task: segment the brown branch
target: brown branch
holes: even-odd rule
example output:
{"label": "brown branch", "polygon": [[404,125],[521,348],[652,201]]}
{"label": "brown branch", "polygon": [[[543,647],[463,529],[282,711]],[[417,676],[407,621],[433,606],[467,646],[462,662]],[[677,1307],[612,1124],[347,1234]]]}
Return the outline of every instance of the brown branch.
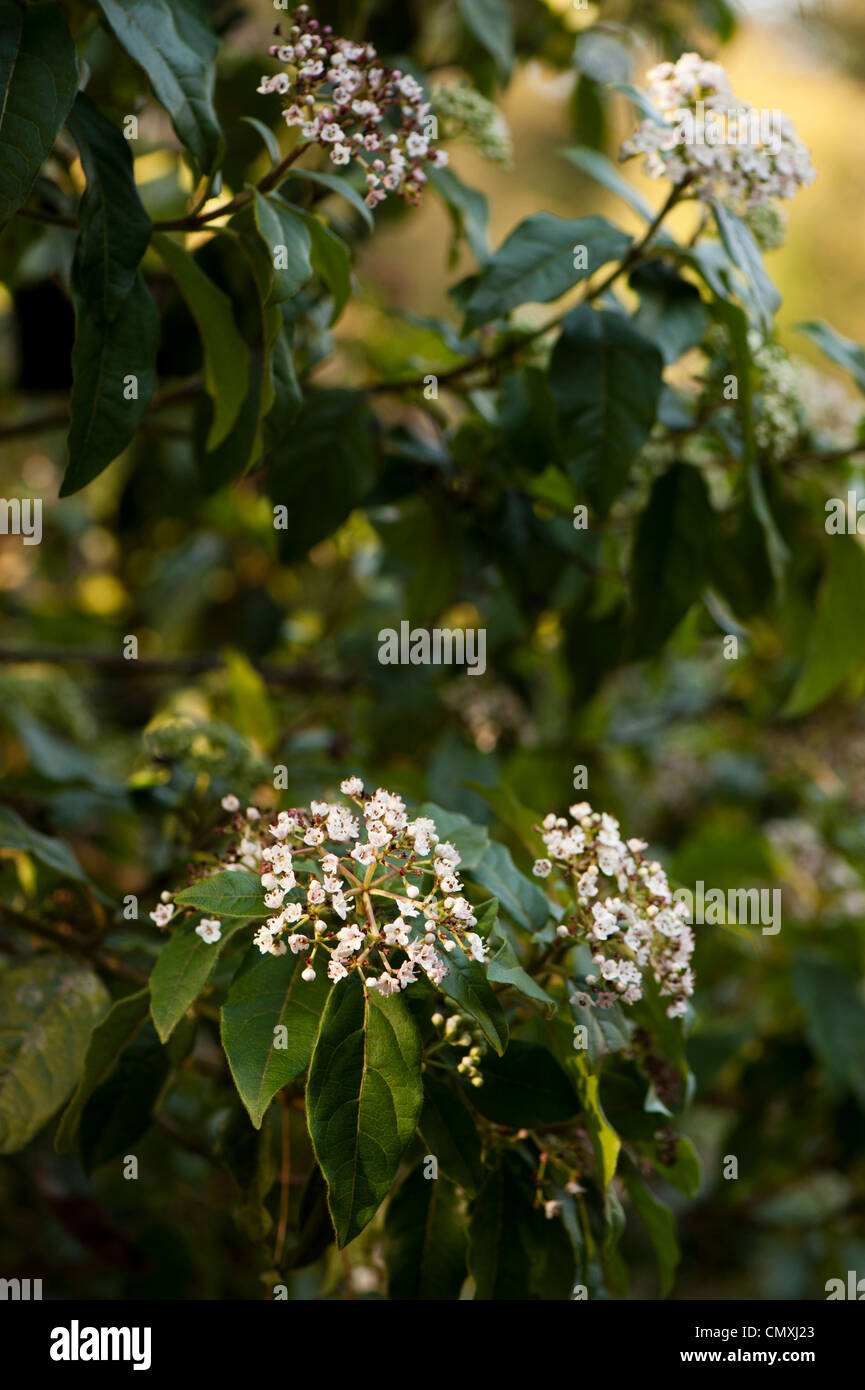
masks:
{"label": "brown branch", "polygon": [[[192,213],[180,218],[154,222],[154,229],[159,231],[178,230],[195,230],[206,226],[209,222],[228,215],[247,205],[253,198],[253,190],[246,188],[229,201],[205,213]],[[288,171],[300,156],[308,149],[311,142],[307,141],[299,144],[277,165],[266,174],[256,185],[258,191],[264,195],[276,188],[284,179]]]}
{"label": "brown branch", "polygon": [[145,985],[149,977],[135,967],[92,944],[74,935],[36,919],[5,904],[0,904],[0,917],[10,925],[39,938],[60,946],[67,954],[81,957],[91,964],[119,978],[141,986]]}
{"label": "brown branch", "polygon": [[[51,411],[44,415],[20,422],[0,427],[0,441],[23,437],[55,429],[67,429],[70,422],[68,410],[64,408]],[[151,415],[198,396],[203,388],[203,377],[196,376],[155,396],[150,403],[147,415],[142,422],[140,428],[145,428]]]}
{"label": "brown branch", "polygon": [[[505,344],[492,354],[479,353],[447,371],[435,373],[438,385],[448,385],[478,371],[495,367],[501,362],[519,354],[524,347],[533,343],[561,323],[576,308],[594,301],[619,278],[637,264],[648,244],[673,206],[681,199],[686,183],[675,186],[639,241],[633,243],[619,264],[601,281],[586,290],[577,303],[569,306],[537,329]],[[423,389],[431,372],[422,376],[399,382],[375,382],[360,388],[370,394],[399,393]]]}
{"label": "brown branch", "polygon": [[[2,647],[0,651],[0,664],[27,663],[60,664],[78,662],[112,673],[153,677],[200,674],[225,667],[225,660],[220,653],[203,653],[173,656],[130,659],[109,651],[55,647],[14,649]],[[338,691],[351,689],[361,678],[353,675],[336,676],[322,673],[310,666],[287,667],[265,662],[254,663],[254,667],[266,682],[283,688],[304,690],[315,689]]]}

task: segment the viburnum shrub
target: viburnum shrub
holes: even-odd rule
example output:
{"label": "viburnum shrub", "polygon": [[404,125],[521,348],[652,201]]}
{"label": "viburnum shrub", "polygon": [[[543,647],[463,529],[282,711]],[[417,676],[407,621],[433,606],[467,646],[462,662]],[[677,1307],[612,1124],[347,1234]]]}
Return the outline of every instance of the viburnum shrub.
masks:
{"label": "viburnum shrub", "polygon": [[[1,372],[16,376],[0,427],[22,501],[45,503],[43,544],[4,550],[0,579],[20,651],[0,650],[0,726],[10,805],[0,809],[0,1148],[37,1174],[47,1204],[54,1172],[27,1148],[56,1115],[55,1148],[110,1186],[122,1162],[148,1149],[135,1199],[163,1224],[141,1240],[160,1250],[211,1180],[200,1290],[217,1262],[234,1294],[329,1298],[334,1287],[397,1299],[625,1297],[634,1224],[644,1228],[666,1294],[680,1257],[670,1202],[697,1194],[701,1167],[686,1129],[698,1054],[720,1131],[743,1106],[753,1177],[710,1209],[725,1234],[737,1224],[756,1242],[751,1193],[776,1183],[781,1126],[775,1076],[823,1069],[861,1092],[859,946],[836,933],[819,965],[767,937],[765,966],[729,922],[699,944],[672,887],[677,876],[783,873],[800,923],[824,897],[846,928],[861,904],[847,856],[859,833],[862,788],[831,802],[860,731],[796,746],[793,722],[861,690],[865,563],[856,535],[864,350],[820,319],[795,327],[832,364],[834,376],[799,358],[776,328],[780,297],[764,260],[786,236],[778,203],[812,198],[812,160],[787,117],[740,101],[713,53],[735,19],[725,4],[699,7],[625,4],[616,24],[560,3],[444,0],[288,8],[166,0],[0,3]],[[529,82],[507,109],[513,123],[539,116],[533,81],[551,68],[575,85],[565,148],[511,140],[500,94],[520,62]],[[484,632],[483,666],[380,661],[379,638],[407,631]],[[505,221],[509,188],[520,216],[497,244],[464,147],[491,163]],[[635,52],[679,53],[636,85],[603,82],[592,41],[631,69]],[[803,1168],[846,1151],[827,1100]],[[638,157],[653,180],[648,200],[629,176]],[[618,162],[602,149],[610,129],[625,129]],[[802,837],[819,791],[821,834]],[[176,1206],[163,1214],[162,1161]]]}

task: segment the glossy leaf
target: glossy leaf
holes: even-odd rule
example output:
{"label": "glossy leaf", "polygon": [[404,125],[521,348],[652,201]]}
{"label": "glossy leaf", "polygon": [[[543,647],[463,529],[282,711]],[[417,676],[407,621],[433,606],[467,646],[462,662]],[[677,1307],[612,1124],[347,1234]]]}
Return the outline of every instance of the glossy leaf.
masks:
{"label": "glossy leaf", "polygon": [[469,958],[457,943],[451,952],[446,954],[447,972],[439,987],[442,993],[454,1001],[460,1011],[470,1015],[478,1025],[487,1040],[500,1056],[508,1044],[508,1029],[507,1020],[495,993],[488,982],[485,968],[479,963]]}
{"label": "glossy leaf", "polygon": [[464,23],[493,58],[502,77],[507,78],[510,73],[514,56],[513,24],[509,0],[457,0]]}
{"label": "glossy leaf", "polygon": [[469,1232],[469,1269],[475,1281],[477,1300],[514,1301],[561,1300],[570,1299],[577,1268],[572,1246],[561,1220],[547,1220],[542,1209],[535,1206],[530,1173],[516,1153],[506,1152],[498,1155],[483,1187],[471,1206]]}
{"label": "glossy leaf", "polygon": [[648,655],[662,646],[699,596],[709,577],[716,530],[715,516],[704,480],[698,468],[677,463],[654,483],[649,501],[637,524],[631,570],[634,644],[637,655]]}
{"label": "glossy leaf", "polygon": [[76,304],[76,336],[72,360],[73,380],[68,441],[69,462],[60,491],[61,498],[80,491],[129,446],[151,399],[156,383],[156,355],[159,337],[159,316],[144,280],[139,274],[129,295],[122,302],[113,320],[107,324],[93,316],[85,301],[79,298]]}
{"label": "glossy leaf", "polygon": [[403,1153],[415,1132],[422,1102],[420,1037],[410,1012],[399,995],[381,999],[374,994],[366,998],[356,971],[333,989],[324,1012],[310,1068],[307,1090],[308,1124],[317,1158],[328,1183],[329,1205],[340,1246],[347,1244],[369,1223],[394,1181]]}
{"label": "glossy leaf", "polygon": [[629,467],[644,444],[654,423],[662,384],[663,359],[655,345],[639,334],[622,314],[612,311],[596,311],[584,305],[568,315],[553,353],[550,370],[550,385],[560,413],[563,452],[569,473],[601,515],[605,515],[627,481]]}
{"label": "glossy leaf", "polygon": [[430,1071],[424,1075],[424,1099],[419,1125],[420,1132],[429,1154],[437,1159],[440,1172],[471,1195],[475,1193],[482,1178],[480,1139],[472,1116],[461,1096],[449,1085]]}
{"label": "glossy leaf", "polygon": [[253,945],[233,981],[221,1013],[222,1042],[237,1089],[254,1125],[258,1128],[275,1093],[302,1073],[310,1061],[321,1015],[330,985],[322,967],[313,982],[302,981],[301,974],[309,962],[306,954],[263,955]]}
{"label": "glossy leaf", "polygon": [[466,1275],[466,1240],[465,1217],[459,1193],[446,1177],[425,1178],[422,1162],[400,1185],[388,1204],[384,1234],[384,1251],[388,1277],[388,1292],[390,1300],[457,1300]]}
{"label": "glossy leaf", "polygon": [[[546,303],[560,297],[607,262],[620,260],[629,247],[631,238],[603,218],[595,216],[571,221],[543,211],[522,221],[483,267],[462,306],[466,314],[466,330],[470,331],[528,302]],[[586,265],[582,266],[582,257],[575,254],[578,248],[585,248]]]}
{"label": "glossy leaf", "polygon": [[854,537],[838,535],[831,537],[828,547],[828,563],[825,576],[818,595],[815,619],[805,661],[782,713],[789,717],[805,714],[832,693],[865,659],[865,634],[862,627],[862,614],[865,603],[865,555]]}
{"label": "glossy leaf", "polygon": [[48,156],[73,104],[78,84],[78,64],[76,50],[60,5],[25,6],[5,0],[0,5],[0,91],[4,92],[0,110],[0,228],[27,199],[38,172]]}
{"label": "glossy leaf", "polygon": [[278,303],[292,298],[313,273],[310,258],[310,234],[304,222],[278,200],[265,198],[256,188],[254,192],[254,209],[256,224],[267,249],[272,269],[272,276],[269,302]]}
{"label": "glossy leaf", "polygon": [[118,128],[108,121],[86,94],[79,91],[68,120],[68,126],[78,146],[87,181],[78,212],[79,232],[74,267],[76,285],[92,317],[106,321],[114,320],[136,283],[138,268],[148,244],[153,225],[138,195],[129,143]]}
{"label": "glossy leaf", "polygon": [[57,873],[85,882],[87,878],[69,847],[61,840],[43,834],[30,826],[10,807],[0,806],[0,847],[25,852],[32,855]]}
{"label": "glossy leaf", "polygon": [[196,932],[197,920],[190,920],[179,925],[163,946],[150,977],[151,1010],[154,1024],[161,1041],[166,1042],[176,1026],[206,985],[222,949],[235,933],[247,925],[240,920],[223,924],[220,941],[213,943],[205,942]]}
{"label": "glossy leaf", "polygon": [[175,895],[175,902],[182,905],[196,907],[214,917],[232,917],[257,919],[271,916],[271,911],[264,902],[264,890],[257,875],[240,870],[222,870],[192,884]]}
{"label": "glossy leaf", "polygon": [[472,1106],[491,1121],[518,1129],[561,1123],[578,1114],[579,1105],[566,1073],[547,1049],[534,1043],[513,1040],[502,1057],[486,1057],[482,1064],[483,1086],[469,1088],[468,1095]]}
{"label": "glossy leaf", "polygon": [[96,0],[103,15],[118,42],[147,75],[157,99],[168,112],[177,135],[188,151],[199,173],[208,174],[213,172],[222,156],[224,144],[213,102],[213,93],[218,42],[209,25],[203,5],[197,0]]}

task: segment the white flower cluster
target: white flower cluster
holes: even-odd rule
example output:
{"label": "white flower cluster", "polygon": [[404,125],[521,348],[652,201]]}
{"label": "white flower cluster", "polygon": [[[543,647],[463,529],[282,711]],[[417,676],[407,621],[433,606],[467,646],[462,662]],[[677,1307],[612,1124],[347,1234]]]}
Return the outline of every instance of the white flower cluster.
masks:
{"label": "white flower cluster", "polygon": [[287,65],[287,72],[263,77],[257,92],[264,94],[277,93],[290,99],[283,113],[289,127],[299,128],[303,140],[318,142],[336,166],[347,165],[353,157],[366,168],[367,206],[374,207],[394,191],[411,203],[418,202],[427,180],[423,161],[442,168],[449,161],[446,151],[433,149],[432,132],[436,126],[421,86],[413,77],[379,63],[374,45],[334,37],[331,27],[310,18],[308,5],[301,5],[292,15],[292,24],[285,42],[277,26],[280,42],[269,47],[269,54]]}
{"label": "white flower cluster", "polygon": [[[478,921],[465,897],[457,871],[461,856],[452,844],[440,840],[432,818],[409,818],[402,798],[381,788],[369,795],[358,776],[343,780],[340,791],[356,805],[314,800],[309,807],[281,812],[269,826],[255,806],[242,813],[236,796],[225,796],[222,807],[234,814],[239,838],[218,868],[259,873],[266,907],[273,912],[252,938],[263,955],[310,954],[301,978],[314,981],[319,958],[327,957],[327,974],[332,981],[344,980],[352,970],[361,970],[365,987],[386,997],[417,981],[419,970],[438,987],[447,973],[446,956],[459,946],[474,961],[484,962],[487,945],[474,929]],[[219,919],[205,919],[196,929],[205,941],[219,940]],[[164,902],[151,915],[161,926],[170,919],[174,907]]]}
{"label": "white flower cluster", "polygon": [[705,200],[719,198],[745,211],[775,199],[789,199],[816,177],[807,148],[797,136],[791,120],[780,112],[758,110],[737,100],[723,67],[688,52],[675,63],[665,62],[649,71],[647,97],[656,115],[644,118],[635,135],[623,144],[620,158],[646,154],[646,171],[652,178],[667,178],[677,185],[689,179],[698,198]]}
{"label": "white flower cluster", "polygon": [[576,899],[577,912],[558,929],[559,936],[589,945],[598,973],[587,976],[588,993],[580,997],[581,1004],[608,1007],[619,1001],[632,1005],[642,997],[645,972],[650,971],[664,996],[672,998],[666,1014],[672,1018],[683,1015],[694,984],[690,961],[694,946],[693,932],[684,920],[689,910],[684,903],[674,902],[665,872],[658,862],[643,859],[646,842],[638,839],[621,840],[618,821],[610,815],[594,812],[587,801],[570,806],[571,822],[552,813],[544,819],[542,838],[549,856],[536,861],[533,873],[546,879],[556,865]]}

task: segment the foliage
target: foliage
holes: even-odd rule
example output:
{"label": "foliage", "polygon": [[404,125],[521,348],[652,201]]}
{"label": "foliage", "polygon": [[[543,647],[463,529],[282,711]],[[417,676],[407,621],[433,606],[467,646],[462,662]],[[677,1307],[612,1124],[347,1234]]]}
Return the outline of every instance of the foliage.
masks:
{"label": "foliage", "polygon": [[[402,149],[440,109],[439,133],[404,175],[327,154],[340,143],[282,118],[278,77],[298,64],[270,54],[271,8],[180,0],[1,5],[0,267],[17,344],[5,357],[7,493],[47,500],[45,540],[0,571],[10,636],[0,675],[5,800],[0,817],[0,1143],[9,1231],[0,1238],[4,1268],[20,1259],[36,1219],[57,1233],[47,1278],[92,1296],[484,1298],[821,1296],[824,1279],[862,1260],[857,1214],[865,1171],[863,949],[863,561],[855,525],[864,351],[823,321],[802,324],[802,337],[852,382],[833,410],[774,329],[780,298],[763,260],[780,224],[684,168],[650,205],[611,159],[614,118],[645,130],[652,111],[635,87],[605,82],[600,50],[630,77],[638,37],[672,55],[729,38],[736,22],[726,3],[702,6],[699,36],[680,6],[626,6],[627,26],[591,16],[576,38],[564,6],[537,0],[322,6],[318,18],[409,80],[383,124]],[[421,938],[395,936],[373,970],[332,978],[271,936],[256,845],[227,843],[224,807],[261,807],[265,824],[308,803],[331,803],[356,771],[370,788],[386,784],[455,851],[476,944],[448,918],[447,973],[423,969],[404,992],[379,987]],[[559,811],[586,789],[606,828],[639,837],[603,892],[628,898],[641,856],[676,887],[782,889],[782,932],[725,917],[694,929],[696,996],[670,1012],[660,924],[641,992],[625,974],[598,1006],[597,926],[579,857],[549,845]],[[502,162],[509,149],[495,110],[527,59],[576,75],[562,166],[574,215],[532,210],[493,249],[486,196],[463,178],[463,143]],[[447,214],[448,308],[426,315],[391,304],[368,270],[377,244],[396,257],[422,202]],[[486,632],[484,673],[380,662],[379,634],[401,626]],[[425,902],[435,869],[414,865]],[[832,530],[828,498],[844,499]]]}

